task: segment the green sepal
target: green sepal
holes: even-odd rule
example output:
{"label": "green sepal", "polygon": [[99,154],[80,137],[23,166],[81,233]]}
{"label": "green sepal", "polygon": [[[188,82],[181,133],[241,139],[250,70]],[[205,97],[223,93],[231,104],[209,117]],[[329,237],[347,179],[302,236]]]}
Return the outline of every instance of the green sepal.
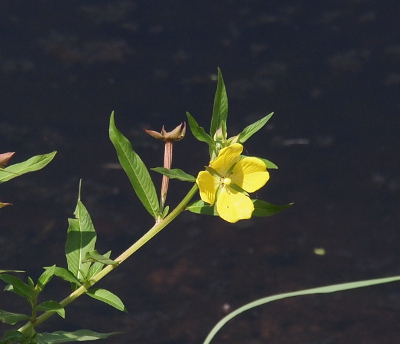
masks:
{"label": "green sepal", "polygon": [[215,143],[212,137],[206,133],[203,127],[200,127],[196,120],[195,120],[193,116],[191,116],[189,112],[186,112],[188,119],[189,126],[194,137],[198,140],[204,142],[206,142],[209,146],[214,147]]}
{"label": "green sepal", "polygon": [[50,281],[53,276],[54,275],[56,266],[54,264],[53,266],[46,268],[44,272],[42,274],[38,279],[37,286],[37,290],[39,290],[41,292],[49,281]]}
{"label": "green sepal", "polygon": [[13,325],[20,321],[24,321],[25,320],[30,319],[30,316],[25,314],[13,313],[2,310],[0,310],[0,319],[3,323],[7,323],[8,324]]}
{"label": "green sepal", "polygon": [[0,184],[26,173],[36,171],[41,169],[47,165],[55,156],[56,152],[52,152],[47,154],[35,156],[23,162],[11,165],[6,168],[2,168],[0,171]]}
{"label": "green sepal", "polygon": [[210,134],[213,138],[217,130],[225,125],[226,129],[226,123],[228,112],[228,100],[225,86],[221,70],[218,67],[218,74],[217,89],[215,95],[214,102],[213,111],[210,129]]}
{"label": "green sepal", "polygon": [[93,298],[103,302],[115,308],[120,311],[127,312],[127,310],[120,298],[108,290],[96,288],[92,288],[88,290],[87,289],[86,294]]}
{"label": "green sepal", "polygon": [[33,287],[25,283],[20,279],[14,276],[7,274],[0,274],[0,279],[9,284],[4,288],[4,290],[13,292],[16,294],[28,299],[28,300],[32,300],[35,296],[35,291]]}
{"label": "green sepal", "polygon": [[253,199],[254,207],[254,211],[252,215],[252,216],[261,217],[265,217],[273,215],[293,205],[293,203],[286,204],[281,206],[272,204],[261,200],[255,199]]}
{"label": "green sepal", "polygon": [[109,259],[109,256],[99,254],[97,250],[95,250],[91,252],[86,252],[85,257],[83,260],[84,264],[86,262],[98,262],[104,265],[117,265],[120,263],[119,262]]}
{"label": "green sepal", "polygon": [[36,306],[36,310],[45,312],[48,311],[53,311],[57,313],[60,317],[65,318],[65,311],[64,307],[62,307],[60,303],[56,301],[53,301],[49,300],[51,301],[46,301]]}
{"label": "green sepal", "polygon": [[58,331],[51,333],[38,333],[37,338],[38,344],[51,344],[72,342],[89,341],[108,338],[110,336],[118,333],[119,332],[107,333],[100,333],[89,330],[83,329],[72,332],[62,331]]}
{"label": "green sepal", "polygon": [[264,126],[272,116],[274,114],[273,112],[252,124],[248,126],[239,134],[238,138],[238,142],[242,144],[243,143],[247,141],[247,140]]}
{"label": "green sepal", "polygon": [[117,152],[118,158],[121,165],[128,177],[136,194],[146,209],[155,219],[158,217],[159,207],[159,203],[155,187],[147,168],[137,153],[133,149],[131,144],[127,138],[123,136],[121,132],[116,128],[114,120],[114,112],[112,112],[110,119],[109,136]]}
{"label": "green sepal", "polygon": [[191,182],[195,182],[196,178],[192,175],[188,174],[180,169],[169,169],[162,167],[155,167],[157,168],[152,168],[150,169],[154,171],[162,174],[166,176],[171,179],[177,179],[183,181]]}

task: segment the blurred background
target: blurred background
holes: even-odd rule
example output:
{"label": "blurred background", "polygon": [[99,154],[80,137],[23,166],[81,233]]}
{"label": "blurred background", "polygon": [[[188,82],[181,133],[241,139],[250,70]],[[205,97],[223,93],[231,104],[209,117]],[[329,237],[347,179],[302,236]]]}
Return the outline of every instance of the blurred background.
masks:
{"label": "blurred background", "polygon": [[[102,253],[112,249],[114,258],[149,229],[153,221],[137,199],[123,170],[116,168],[117,158],[107,133],[110,111],[115,110],[117,125],[149,167],[162,166],[163,144],[145,135],[143,128],[159,131],[164,124],[169,131],[185,120],[188,110],[204,128],[209,128],[218,66],[223,72],[229,99],[228,135],[233,136],[246,126],[274,110],[275,114],[264,129],[246,143],[247,154],[264,157],[276,163],[280,169],[271,171],[271,181],[255,196],[275,204],[295,203],[293,207],[273,217],[228,224],[221,219],[185,213],[98,285],[120,295],[130,313],[124,314],[85,296],[68,306],[66,320],[54,317],[39,327],[39,331],[90,329],[101,332],[125,332],[99,342],[172,344],[201,343],[214,324],[233,309],[263,296],[325,285],[399,274],[400,220],[399,119],[400,103],[400,3],[396,0],[342,0],[320,1],[296,0],[235,0],[49,1],[0,1],[0,152],[16,151],[12,164],[36,155],[58,150],[55,160],[43,170],[23,176],[1,186],[0,201],[14,203],[0,212],[0,268],[20,269],[36,280],[44,267],[55,264],[65,267],[64,246],[68,223],[76,204],[79,178],[83,178],[82,199],[91,215],[98,234],[98,250]],[[229,323],[213,342],[217,343],[279,344],[393,343],[400,337],[400,284],[393,284],[328,295],[318,295],[279,301],[250,311]],[[189,135],[175,145],[173,166],[196,175],[208,162],[207,147]],[[167,203],[174,207],[191,187],[187,183],[171,181]],[[21,313],[28,307],[13,294],[1,293],[0,308]],[[48,299],[62,300],[69,293],[69,285],[54,279],[45,294]],[[161,175],[153,174],[157,188],[161,183]],[[317,248],[325,249],[326,255],[314,254]]]}

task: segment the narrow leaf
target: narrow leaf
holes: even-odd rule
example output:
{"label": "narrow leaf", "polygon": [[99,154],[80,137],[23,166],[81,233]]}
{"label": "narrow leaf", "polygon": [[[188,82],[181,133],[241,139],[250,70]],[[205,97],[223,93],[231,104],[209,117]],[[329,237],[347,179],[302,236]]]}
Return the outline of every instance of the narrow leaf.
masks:
{"label": "narrow leaf", "polygon": [[188,119],[189,126],[194,137],[198,140],[204,142],[205,142],[209,145],[214,147],[215,143],[212,137],[206,133],[203,127],[200,127],[196,120],[195,120],[193,116],[191,116],[189,112],[186,112]]}
{"label": "narrow leaf", "polygon": [[23,281],[16,277],[11,275],[5,274],[0,274],[0,279],[7,283],[12,287],[8,288],[6,286],[5,290],[14,292],[15,293],[19,295],[28,299],[32,299],[35,293],[34,288],[23,282]]}
{"label": "narrow leaf", "polygon": [[226,123],[228,112],[228,100],[225,86],[221,71],[218,67],[218,78],[217,89],[215,95],[214,103],[213,112],[211,123],[210,132],[211,137],[213,137],[216,131],[224,125],[221,123]]}
{"label": "narrow leaf", "polygon": [[85,293],[88,295],[95,299],[96,299],[110,305],[111,306],[121,311],[126,312],[127,312],[127,310],[124,305],[120,298],[108,290],[95,288],[91,288]]}
{"label": "narrow leaf", "polygon": [[65,310],[58,301],[45,301],[37,306],[36,308],[38,311],[42,311],[44,312],[49,311],[53,311],[57,313],[60,317],[65,318]]}
{"label": "narrow leaf", "polygon": [[154,171],[162,174],[165,175],[171,179],[177,179],[182,181],[195,182],[196,178],[195,177],[191,175],[186,173],[180,169],[169,169],[162,167],[158,167],[156,168],[152,168],[150,169]]}
{"label": "narrow leaf", "polygon": [[73,342],[88,341],[108,338],[110,336],[114,334],[118,334],[117,332],[109,333],[100,333],[88,330],[84,330],[73,331],[75,332],[58,331],[51,333],[38,333],[37,335],[38,343],[41,344],[65,343],[69,342]]}
{"label": "narrow leaf", "polygon": [[274,114],[273,112],[268,115],[248,126],[239,134],[238,142],[240,143],[244,143],[246,141],[264,126],[272,116]]}
{"label": "narrow leaf", "polygon": [[30,316],[24,314],[12,313],[2,310],[0,310],[0,320],[4,323],[6,323],[12,325],[16,324],[17,322],[25,320],[30,319]]}
{"label": "narrow leaf", "polygon": [[201,200],[199,200],[197,201],[192,203],[186,207],[186,210],[188,210],[194,213],[199,214],[209,215],[218,216],[218,214],[216,210],[214,205],[212,206],[211,206],[207,203]]}
{"label": "narrow leaf", "polygon": [[20,341],[20,343],[24,343],[24,340],[26,340],[26,338],[24,334],[16,330],[11,330],[6,332],[3,338],[4,341],[0,343],[6,343],[4,344],[13,343],[16,341]]}
{"label": "narrow leaf", "polygon": [[[78,286],[82,285],[81,284],[81,282],[76,278],[72,272],[64,268],[59,267],[55,267],[54,271],[54,275],[61,278],[66,281],[76,284]],[[45,269],[48,269],[46,266]]]}
{"label": "narrow leaf", "polygon": [[68,266],[68,270],[72,272],[78,280],[82,282],[85,281],[90,265],[90,263],[83,263],[83,260],[87,252],[91,252],[95,249],[96,233],[90,216],[82,202],[78,199],[76,210],[74,212],[76,219],[69,219],[69,224],[65,249]]}
{"label": "narrow leaf", "polygon": [[55,265],[46,269],[45,270],[39,278],[38,281],[37,285],[40,291],[42,291],[47,283],[50,281],[53,276],[54,275],[56,266]]}
{"label": "narrow leaf", "polygon": [[159,210],[159,204],[157,194],[149,173],[145,165],[136,152],[132,148],[131,144],[128,139],[124,137],[120,131],[116,127],[114,121],[114,112],[112,112],[110,120],[109,132],[109,136],[117,152],[118,158],[131,183],[134,190],[140,200],[148,212],[155,218],[157,218]]}
{"label": "narrow leaf", "polygon": [[0,275],[1,273],[10,272],[21,272],[19,273],[24,272],[26,271],[16,270],[0,270]]}
{"label": "narrow leaf", "polygon": [[262,217],[270,216],[280,212],[281,211],[293,205],[293,203],[291,203],[284,205],[280,206],[269,203],[261,200],[255,199],[253,201],[255,210],[254,208],[253,216]]}
{"label": "narrow leaf", "polygon": [[[94,262],[90,267],[88,275],[88,279],[92,278],[95,275],[100,272],[105,264],[105,263],[98,262]],[[111,254],[111,250],[103,255],[105,258],[109,258]]]}
{"label": "narrow leaf", "polygon": [[8,167],[0,170],[0,184],[23,174],[39,170],[46,166],[55,156],[56,152],[52,152],[47,154],[35,156],[23,162],[17,164],[11,165]]}
{"label": "narrow leaf", "polygon": [[103,264],[112,265],[117,265],[120,263],[119,262],[109,259],[109,257],[102,255],[97,252],[97,250],[95,250],[91,252],[86,252],[85,259],[84,258],[83,262],[99,262]]}

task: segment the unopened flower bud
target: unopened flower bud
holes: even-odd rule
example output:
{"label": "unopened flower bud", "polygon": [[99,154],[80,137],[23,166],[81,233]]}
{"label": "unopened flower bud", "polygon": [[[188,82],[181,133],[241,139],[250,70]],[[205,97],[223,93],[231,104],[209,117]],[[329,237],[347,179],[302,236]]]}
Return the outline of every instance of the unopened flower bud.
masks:
{"label": "unopened flower bud", "polygon": [[186,123],[184,122],[179,125],[173,130],[169,132],[165,130],[164,126],[162,127],[161,132],[158,132],[151,130],[144,129],[148,134],[157,139],[167,142],[179,141],[180,140],[185,136],[186,130]]}

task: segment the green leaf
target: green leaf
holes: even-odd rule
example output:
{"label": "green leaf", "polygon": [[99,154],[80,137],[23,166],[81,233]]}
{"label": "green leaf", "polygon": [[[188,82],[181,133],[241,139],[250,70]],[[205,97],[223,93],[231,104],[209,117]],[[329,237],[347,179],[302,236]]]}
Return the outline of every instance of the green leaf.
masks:
{"label": "green leaf", "polygon": [[0,275],[1,273],[10,272],[18,272],[19,273],[24,272],[26,271],[16,270],[0,270]]}
{"label": "green leaf", "polygon": [[[105,264],[105,263],[98,262],[94,262],[90,267],[88,275],[88,279],[92,278],[95,275],[100,272]],[[111,253],[111,251],[110,251],[106,253],[102,256],[105,257],[107,259],[110,257]]]}
{"label": "green leaf", "polygon": [[69,219],[69,224],[65,249],[68,266],[68,270],[71,271],[80,282],[84,282],[87,277],[87,274],[91,263],[83,263],[83,259],[85,258],[87,252],[91,252],[95,250],[96,233],[90,216],[82,202],[78,200],[76,208],[74,212],[76,219]]}
{"label": "green leaf", "polygon": [[26,338],[24,334],[16,330],[11,330],[6,332],[3,338],[3,342],[0,342],[1,343],[12,343],[16,341],[19,341],[19,343],[26,343],[23,341],[27,339]]}
{"label": "green leaf", "polygon": [[331,293],[341,291],[348,290],[376,285],[381,284],[394,282],[400,280],[400,276],[395,276],[384,278],[376,279],[354,282],[332,285],[321,287],[292,292],[284,293],[262,298],[249,303],[235,310],[220,320],[214,327],[207,336],[203,343],[204,344],[209,344],[219,330],[229,321],[238,315],[246,311],[267,303],[278,300],[297,296],[318,294],[325,293]]}
{"label": "green leaf", "polygon": [[127,312],[127,310],[124,305],[120,298],[108,290],[95,288],[91,288],[85,293],[88,295],[95,299],[96,299],[110,305],[118,310],[125,312]]}
{"label": "green leaf", "polygon": [[52,267],[48,267],[42,274],[39,278],[38,281],[37,285],[39,290],[42,291],[47,283],[50,281],[53,276],[54,275],[56,266],[54,264]]}
{"label": "green leaf", "polygon": [[103,264],[112,265],[117,265],[120,263],[119,262],[109,259],[109,257],[102,255],[97,252],[97,250],[95,250],[91,252],[86,252],[85,259],[84,258],[83,262],[98,262]]}
{"label": "green leaf", "polygon": [[188,210],[194,213],[199,214],[209,215],[218,216],[218,214],[216,210],[214,205],[212,206],[211,206],[207,203],[201,200],[199,200],[192,203],[186,207],[186,210]]}
{"label": "green leaf", "polygon": [[211,122],[210,133],[211,137],[214,137],[215,132],[225,124],[226,126],[226,122],[228,113],[228,100],[225,86],[224,82],[220,68],[218,68],[218,77],[217,88],[214,101],[213,113]]}
{"label": "green leaf", "polygon": [[108,338],[110,336],[118,332],[108,333],[100,333],[88,330],[84,330],[73,331],[75,332],[58,331],[51,333],[37,333],[38,344],[42,344],[65,343],[69,342],[73,342],[88,341]]}
{"label": "green leaf", "polygon": [[28,315],[15,313],[11,313],[3,310],[0,310],[0,320],[4,323],[6,323],[12,325],[16,324],[17,322],[25,320],[30,319],[30,316]]}
{"label": "green leaf", "polygon": [[268,115],[248,126],[239,134],[238,142],[240,143],[244,143],[246,141],[264,126],[272,116],[274,114],[273,112]]}
{"label": "green leaf", "polygon": [[11,287],[5,289],[5,290],[14,292],[15,293],[30,300],[34,297],[35,293],[34,288],[25,283],[21,280],[18,278],[14,276],[6,274],[0,274],[0,279],[9,284],[10,286]]}
{"label": "green leaf", "polygon": [[253,213],[252,216],[263,217],[270,216],[280,212],[281,211],[293,205],[293,203],[291,203],[284,205],[280,206],[269,203],[261,200],[255,199],[253,199],[254,207],[255,208]]}
{"label": "green leaf", "polygon": [[278,169],[278,166],[272,162],[266,159],[257,157],[259,159],[263,161],[267,168],[268,169]]}
{"label": "green leaf", "polygon": [[42,303],[38,305],[37,305],[36,309],[39,311],[43,311],[44,312],[49,311],[53,311],[57,313],[60,317],[65,318],[65,310],[58,301],[46,301]]}
{"label": "green leaf", "polygon": [[124,137],[120,131],[116,127],[114,121],[114,112],[112,112],[110,120],[109,133],[110,138],[117,152],[118,158],[131,183],[134,190],[140,200],[148,212],[155,218],[157,218],[159,214],[159,202],[155,188],[148,171],[144,163],[133,149],[128,139]]}
{"label": "green leaf", "polygon": [[[81,284],[81,283],[75,276],[72,272],[64,268],[59,267],[55,267],[54,274],[55,275],[58,277],[59,277],[66,281],[73,283],[78,286],[82,285]],[[48,267],[45,267],[45,269],[48,269]]]}
{"label": "green leaf", "polygon": [[150,169],[154,171],[162,174],[165,175],[171,179],[177,179],[182,181],[195,182],[196,182],[196,178],[195,177],[191,175],[186,173],[180,169],[169,169],[162,167],[155,167],[157,168],[152,168]]}
{"label": "green leaf", "polygon": [[212,137],[205,132],[204,128],[199,126],[196,120],[191,116],[189,112],[186,112],[188,119],[189,126],[194,137],[198,140],[204,142],[205,142],[209,145],[214,147],[215,143]]}
{"label": "green leaf", "polygon": [[23,174],[39,170],[46,166],[55,156],[56,152],[52,152],[47,154],[35,156],[23,162],[8,166],[8,167],[0,170],[0,184],[10,180]]}

